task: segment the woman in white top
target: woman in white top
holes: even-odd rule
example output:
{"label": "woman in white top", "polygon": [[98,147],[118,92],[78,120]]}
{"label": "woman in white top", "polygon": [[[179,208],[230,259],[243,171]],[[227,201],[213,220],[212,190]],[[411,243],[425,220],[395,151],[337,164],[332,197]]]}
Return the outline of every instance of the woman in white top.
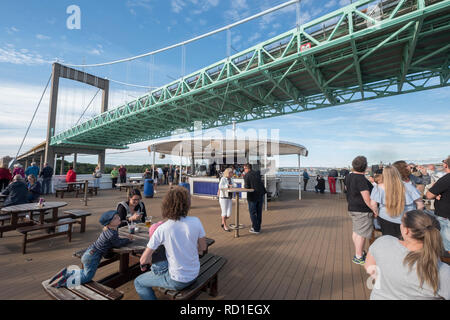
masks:
{"label": "woman in white top", "polygon": [[[150,239],[146,249],[140,259],[141,269],[145,273],[136,278],[134,282],[136,291],[143,300],[157,300],[152,287],[160,287],[172,290],[182,290],[194,282],[199,275],[200,267],[199,254],[203,254],[207,247],[204,229],[200,220],[196,217],[191,217],[187,216],[190,206],[190,196],[186,188],[178,186],[169,191],[163,198],[162,207],[162,217],[168,220],[157,228]],[[164,245],[168,264],[168,270],[151,270],[146,272],[152,263],[152,254],[160,245]]]}
{"label": "woman in white top", "polygon": [[231,217],[232,209],[232,193],[227,191],[221,190],[232,187],[237,187],[232,178],[233,174],[232,168],[228,168],[224,171],[222,179],[220,179],[218,193],[219,201],[221,209],[221,219],[222,217],[221,227],[227,232],[231,231],[226,224],[226,220]]}
{"label": "woman in white top", "polygon": [[403,240],[388,235],[380,237],[370,246],[364,267],[375,281],[370,298],[372,300],[403,300],[450,299],[450,266],[442,262],[443,246],[439,228],[439,223],[436,218],[419,210],[414,210],[404,213],[400,227]]}

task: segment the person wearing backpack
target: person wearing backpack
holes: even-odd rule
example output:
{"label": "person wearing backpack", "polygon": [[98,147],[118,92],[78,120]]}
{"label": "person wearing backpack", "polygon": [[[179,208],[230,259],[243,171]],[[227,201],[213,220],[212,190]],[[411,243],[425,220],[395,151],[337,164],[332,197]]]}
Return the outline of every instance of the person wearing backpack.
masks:
{"label": "person wearing backpack", "polygon": [[118,204],[116,209],[120,217],[122,222],[119,228],[127,225],[127,221],[130,222],[141,223],[145,223],[145,219],[147,215],[145,206],[142,201],[142,197],[141,192],[137,189],[131,189],[128,194],[128,201],[123,201]]}

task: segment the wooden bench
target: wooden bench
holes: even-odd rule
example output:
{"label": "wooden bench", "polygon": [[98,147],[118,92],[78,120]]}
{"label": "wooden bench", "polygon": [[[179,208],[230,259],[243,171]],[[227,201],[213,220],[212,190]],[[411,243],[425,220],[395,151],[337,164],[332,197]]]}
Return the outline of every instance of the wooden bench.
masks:
{"label": "wooden bench", "polygon": [[76,191],[76,196],[78,196],[78,189],[76,188],[72,185],[61,185],[55,188],[55,197],[57,198],[59,193],[61,195],[61,199],[65,198],[64,197],[64,193],[68,192],[72,192]]}
{"label": "wooden bench", "polygon": [[98,191],[99,187],[89,186],[88,187],[88,193],[94,196],[94,195],[96,196],[98,195]]}
{"label": "wooden bench", "polygon": [[[39,224],[27,227],[18,228],[17,231],[24,235],[22,249],[22,253],[25,254],[26,252],[26,244],[28,243],[55,237],[63,235],[68,235],[69,242],[71,242],[72,230],[72,225],[76,222],[72,219],[68,219],[65,221],[61,221],[49,223]],[[55,228],[59,226],[63,226],[64,225],[68,225],[68,229],[67,231],[51,233],[43,236],[39,236],[32,238],[28,238],[28,233],[48,229]]]}
{"label": "wooden bench", "polygon": [[93,215],[89,212],[84,210],[73,209],[75,210],[70,210],[64,211],[65,216],[62,216],[62,218],[70,218],[76,221],[75,222],[75,223],[80,224],[80,233],[84,233],[86,228],[86,219],[87,217]]}
{"label": "wooden bench", "polygon": [[122,299],[124,294],[117,290],[103,285],[97,282],[93,281],[90,282],[77,287],[69,288],[56,288],[49,284],[50,279],[42,282],[42,285],[47,294],[54,299],[59,300],[118,300]]}
{"label": "wooden bench", "polygon": [[218,293],[218,274],[227,261],[225,258],[208,253],[200,258],[200,271],[198,276],[194,283],[184,289],[179,291],[165,289],[167,288],[155,287],[154,289],[165,297],[171,300],[186,300],[194,298],[203,291],[209,290],[209,295],[215,297]]}
{"label": "wooden bench", "polygon": [[[8,215],[1,215],[0,218],[0,226],[4,226],[6,222],[11,220],[11,215],[7,214]],[[18,216],[19,220],[21,218],[25,218],[30,213],[20,213]],[[1,230],[0,232],[0,238],[4,237],[3,236],[3,232]],[[39,215],[36,213],[34,213],[34,215]]]}

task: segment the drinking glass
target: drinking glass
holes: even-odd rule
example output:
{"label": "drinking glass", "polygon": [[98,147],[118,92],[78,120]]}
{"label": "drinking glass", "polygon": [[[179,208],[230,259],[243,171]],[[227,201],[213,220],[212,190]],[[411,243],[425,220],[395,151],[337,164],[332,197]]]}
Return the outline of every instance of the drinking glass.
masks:
{"label": "drinking glass", "polygon": [[145,221],[146,227],[150,228],[152,224],[152,216],[147,216],[149,217],[146,217]]}

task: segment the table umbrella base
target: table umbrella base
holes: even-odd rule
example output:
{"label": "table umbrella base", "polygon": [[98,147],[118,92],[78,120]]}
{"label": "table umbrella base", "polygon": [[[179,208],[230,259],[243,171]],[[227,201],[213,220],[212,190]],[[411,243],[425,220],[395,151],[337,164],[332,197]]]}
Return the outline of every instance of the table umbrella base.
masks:
{"label": "table umbrella base", "polygon": [[238,226],[237,228],[235,224],[230,224],[228,225],[231,230],[243,229],[247,227],[244,226],[246,225],[240,224]]}

